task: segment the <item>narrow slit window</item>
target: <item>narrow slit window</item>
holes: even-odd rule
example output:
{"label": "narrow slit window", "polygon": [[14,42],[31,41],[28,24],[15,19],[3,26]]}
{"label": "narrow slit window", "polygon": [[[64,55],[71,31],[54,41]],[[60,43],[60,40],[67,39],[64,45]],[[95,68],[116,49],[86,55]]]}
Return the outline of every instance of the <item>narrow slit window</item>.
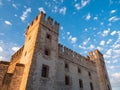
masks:
{"label": "narrow slit window", "polygon": [[49,39],[51,39],[51,35],[49,34],[47,34],[46,38]]}
{"label": "narrow slit window", "polygon": [[80,78],[79,83],[80,88],[83,88],[83,82]]}
{"label": "narrow slit window", "polygon": [[41,76],[47,78],[48,76],[49,70],[49,66],[45,65],[43,65],[42,68],[42,72]]}
{"label": "narrow slit window", "polygon": [[69,76],[65,76],[65,85],[69,85],[70,84],[70,80]]}
{"label": "narrow slit window", "polygon": [[69,68],[68,63],[65,63],[65,68],[68,69]]}
{"label": "narrow slit window", "polygon": [[46,56],[50,56],[50,50],[49,49],[45,49],[44,53]]}
{"label": "narrow slit window", "polygon": [[90,81],[90,90],[94,90],[93,85]]}
{"label": "narrow slit window", "polygon": [[78,73],[81,73],[81,70],[78,66]]}

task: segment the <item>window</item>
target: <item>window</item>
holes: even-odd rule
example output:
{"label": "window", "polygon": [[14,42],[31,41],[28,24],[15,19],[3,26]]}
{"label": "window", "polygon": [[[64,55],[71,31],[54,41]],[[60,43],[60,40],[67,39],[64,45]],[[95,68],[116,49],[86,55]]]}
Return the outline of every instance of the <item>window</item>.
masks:
{"label": "window", "polygon": [[70,80],[69,76],[65,76],[65,85],[70,85]]}
{"label": "window", "polygon": [[24,55],[25,57],[27,54],[27,50]]}
{"label": "window", "polygon": [[78,66],[78,73],[81,73],[81,70]]}
{"label": "window", "polygon": [[90,80],[92,77],[91,78],[91,73],[89,71],[88,73]]}
{"label": "window", "polygon": [[80,78],[79,83],[80,88],[83,88],[83,82]]}
{"label": "window", "polygon": [[90,81],[90,90],[94,90],[93,85]]}
{"label": "window", "polygon": [[65,68],[69,68],[69,67],[67,63],[65,63]]}
{"label": "window", "polygon": [[50,52],[49,49],[45,49],[44,53],[45,55],[50,56]]}
{"label": "window", "polygon": [[51,39],[51,35],[49,34],[47,34],[46,38],[49,39]]}
{"label": "window", "polygon": [[49,66],[45,65],[42,65],[42,71],[41,75],[42,77],[46,77],[47,79],[49,71]]}
{"label": "window", "polygon": [[109,86],[110,85],[107,85],[108,89],[109,90],[111,90]]}

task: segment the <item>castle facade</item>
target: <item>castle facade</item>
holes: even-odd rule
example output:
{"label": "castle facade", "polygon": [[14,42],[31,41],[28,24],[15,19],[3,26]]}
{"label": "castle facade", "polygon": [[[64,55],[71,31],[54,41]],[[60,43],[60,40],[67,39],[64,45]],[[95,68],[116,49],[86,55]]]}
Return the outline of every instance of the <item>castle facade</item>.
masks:
{"label": "castle facade", "polygon": [[85,57],[66,47],[58,43],[59,28],[59,24],[55,21],[53,25],[53,20],[50,16],[46,21],[46,15],[42,11],[33,21],[27,28],[26,33],[26,37],[24,45],[14,54],[12,56],[10,62],[2,61],[0,61],[0,90],[112,90],[111,87],[108,75],[106,68],[104,59],[102,53],[98,50],[93,51],[95,52],[89,52],[88,57]]}

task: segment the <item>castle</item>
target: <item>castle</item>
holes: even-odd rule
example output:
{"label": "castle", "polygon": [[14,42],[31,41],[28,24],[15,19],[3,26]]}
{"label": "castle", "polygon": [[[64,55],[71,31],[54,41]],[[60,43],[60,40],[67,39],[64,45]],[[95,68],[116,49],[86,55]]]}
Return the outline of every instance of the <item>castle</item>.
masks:
{"label": "castle", "polygon": [[55,21],[53,25],[53,20],[50,16],[46,21],[46,16],[47,15],[42,12],[40,12],[40,13],[27,28],[26,33],[26,37],[24,45],[13,55],[12,56],[10,62],[2,61],[0,61],[0,90],[112,90],[109,79],[105,64],[105,62],[102,54],[99,50],[95,50],[93,54],[93,52],[89,52],[88,56],[86,57],[83,56],[64,46],[58,43],[59,28],[59,24]]}

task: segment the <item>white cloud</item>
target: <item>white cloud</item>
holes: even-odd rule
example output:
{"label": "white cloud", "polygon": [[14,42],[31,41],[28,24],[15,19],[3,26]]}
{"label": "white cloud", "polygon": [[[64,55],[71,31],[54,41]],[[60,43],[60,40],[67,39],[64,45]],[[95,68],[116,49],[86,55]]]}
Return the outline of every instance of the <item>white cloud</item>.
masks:
{"label": "white cloud", "polygon": [[1,48],[0,46],[0,52],[4,51],[3,50],[2,46]]}
{"label": "white cloud", "polygon": [[90,0],[81,0],[81,2],[80,3],[76,3],[75,6],[76,9],[79,10],[83,8],[84,7],[89,4]]}
{"label": "white cloud", "polygon": [[92,19],[97,20],[98,20],[98,17],[97,16]]}
{"label": "white cloud", "polygon": [[38,10],[44,12],[42,13],[46,13],[43,7],[39,7]]}
{"label": "white cloud", "polygon": [[90,13],[88,13],[86,17],[86,20],[89,20],[91,17]]}
{"label": "white cloud", "polygon": [[110,44],[112,41],[112,39],[110,39],[105,43]]}
{"label": "white cloud", "polygon": [[114,53],[119,54],[120,54],[120,50],[113,50]]}
{"label": "white cloud", "polygon": [[70,35],[70,32],[67,32],[67,35]]}
{"label": "white cloud", "polygon": [[110,28],[108,28],[108,29],[103,31],[102,36],[107,36],[110,31]]}
{"label": "white cloud", "polygon": [[3,56],[0,56],[0,61],[5,59],[4,58]]}
{"label": "white cloud", "polygon": [[91,1],[89,0],[81,0],[81,4],[83,8],[84,7]]}
{"label": "white cloud", "polygon": [[88,49],[86,47],[79,45],[78,47],[81,49]]}
{"label": "white cloud", "polygon": [[113,66],[108,67],[111,69],[115,69],[117,67]]}
{"label": "white cloud", "polygon": [[120,72],[112,74],[112,77],[118,79],[120,79]]}
{"label": "white cloud", "polygon": [[32,12],[31,11],[31,8],[27,8],[23,13],[21,17],[19,18],[23,21],[25,21],[26,17],[27,19],[28,13]]}
{"label": "white cloud", "polygon": [[62,27],[61,25],[60,30],[63,30],[63,26]]}
{"label": "white cloud", "polygon": [[76,43],[77,39],[76,37],[69,36],[69,40],[71,40],[71,43]]}
{"label": "white cloud", "polygon": [[113,60],[113,63],[117,63],[119,61],[117,60]]}
{"label": "white cloud", "polygon": [[76,43],[77,39],[76,37],[72,37],[71,40],[72,43]]}
{"label": "white cloud", "polygon": [[112,49],[108,49],[110,50],[107,50],[106,55],[110,56],[111,55],[113,50]]}
{"label": "white cloud", "polygon": [[77,3],[76,2],[75,7],[77,10],[81,9],[80,4]]}
{"label": "white cloud", "polygon": [[100,43],[101,46],[104,46],[105,45],[105,41],[103,39]]}
{"label": "white cloud", "polygon": [[15,52],[19,50],[21,48],[19,47],[12,47],[12,50]]}
{"label": "white cloud", "polygon": [[16,9],[18,9],[16,5],[16,4],[13,3],[12,6]]}
{"label": "white cloud", "polygon": [[113,47],[115,49],[120,48],[120,44],[113,44],[112,48]]}
{"label": "white cloud", "polygon": [[116,10],[111,10],[110,14],[111,13],[112,14],[116,12]]}
{"label": "white cloud", "polygon": [[54,6],[52,10],[52,12],[56,13],[57,11],[58,13],[58,7],[56,6]]}
{"label": "white cloud", "polygon": [[120,18],[116,17],[118,16],[114,16],[108,19],[110,20],[107,21],[114,22],[120,20]]}
{"label": "white cloud", "polygon": [[90,40],[90,38],[86,39],[83,43],[83,45],[86,45]]}
{"label": "white cloud", "polygon": [[66,14],[66,12],[67,8],[65,7],[64,7],[60,9],[59,12],[60,13],[64,15]]}
{"label": "white cloud", "polygon": [[115,31],[111,32],[111,34],[112,36],[116,34],[117,32],[118,31]]}
{"label": "white cloud", "polygon": [[98,46],[97,49],[101,51],[103,50],[103,48]]}
{"label": "white cloud", "polygon": [[4,23],[8,25],[12,25],[13,24],[9,21],[4,21]]}
{"label": "white cloud", "polygon": [[108,60],[108,61],[105,62],[108,64],[110,64],[112,62]]}
{"label": "white cloud", "polygon": [[89,48],[91,50],[95,48],[95,46],[91,44]]}

